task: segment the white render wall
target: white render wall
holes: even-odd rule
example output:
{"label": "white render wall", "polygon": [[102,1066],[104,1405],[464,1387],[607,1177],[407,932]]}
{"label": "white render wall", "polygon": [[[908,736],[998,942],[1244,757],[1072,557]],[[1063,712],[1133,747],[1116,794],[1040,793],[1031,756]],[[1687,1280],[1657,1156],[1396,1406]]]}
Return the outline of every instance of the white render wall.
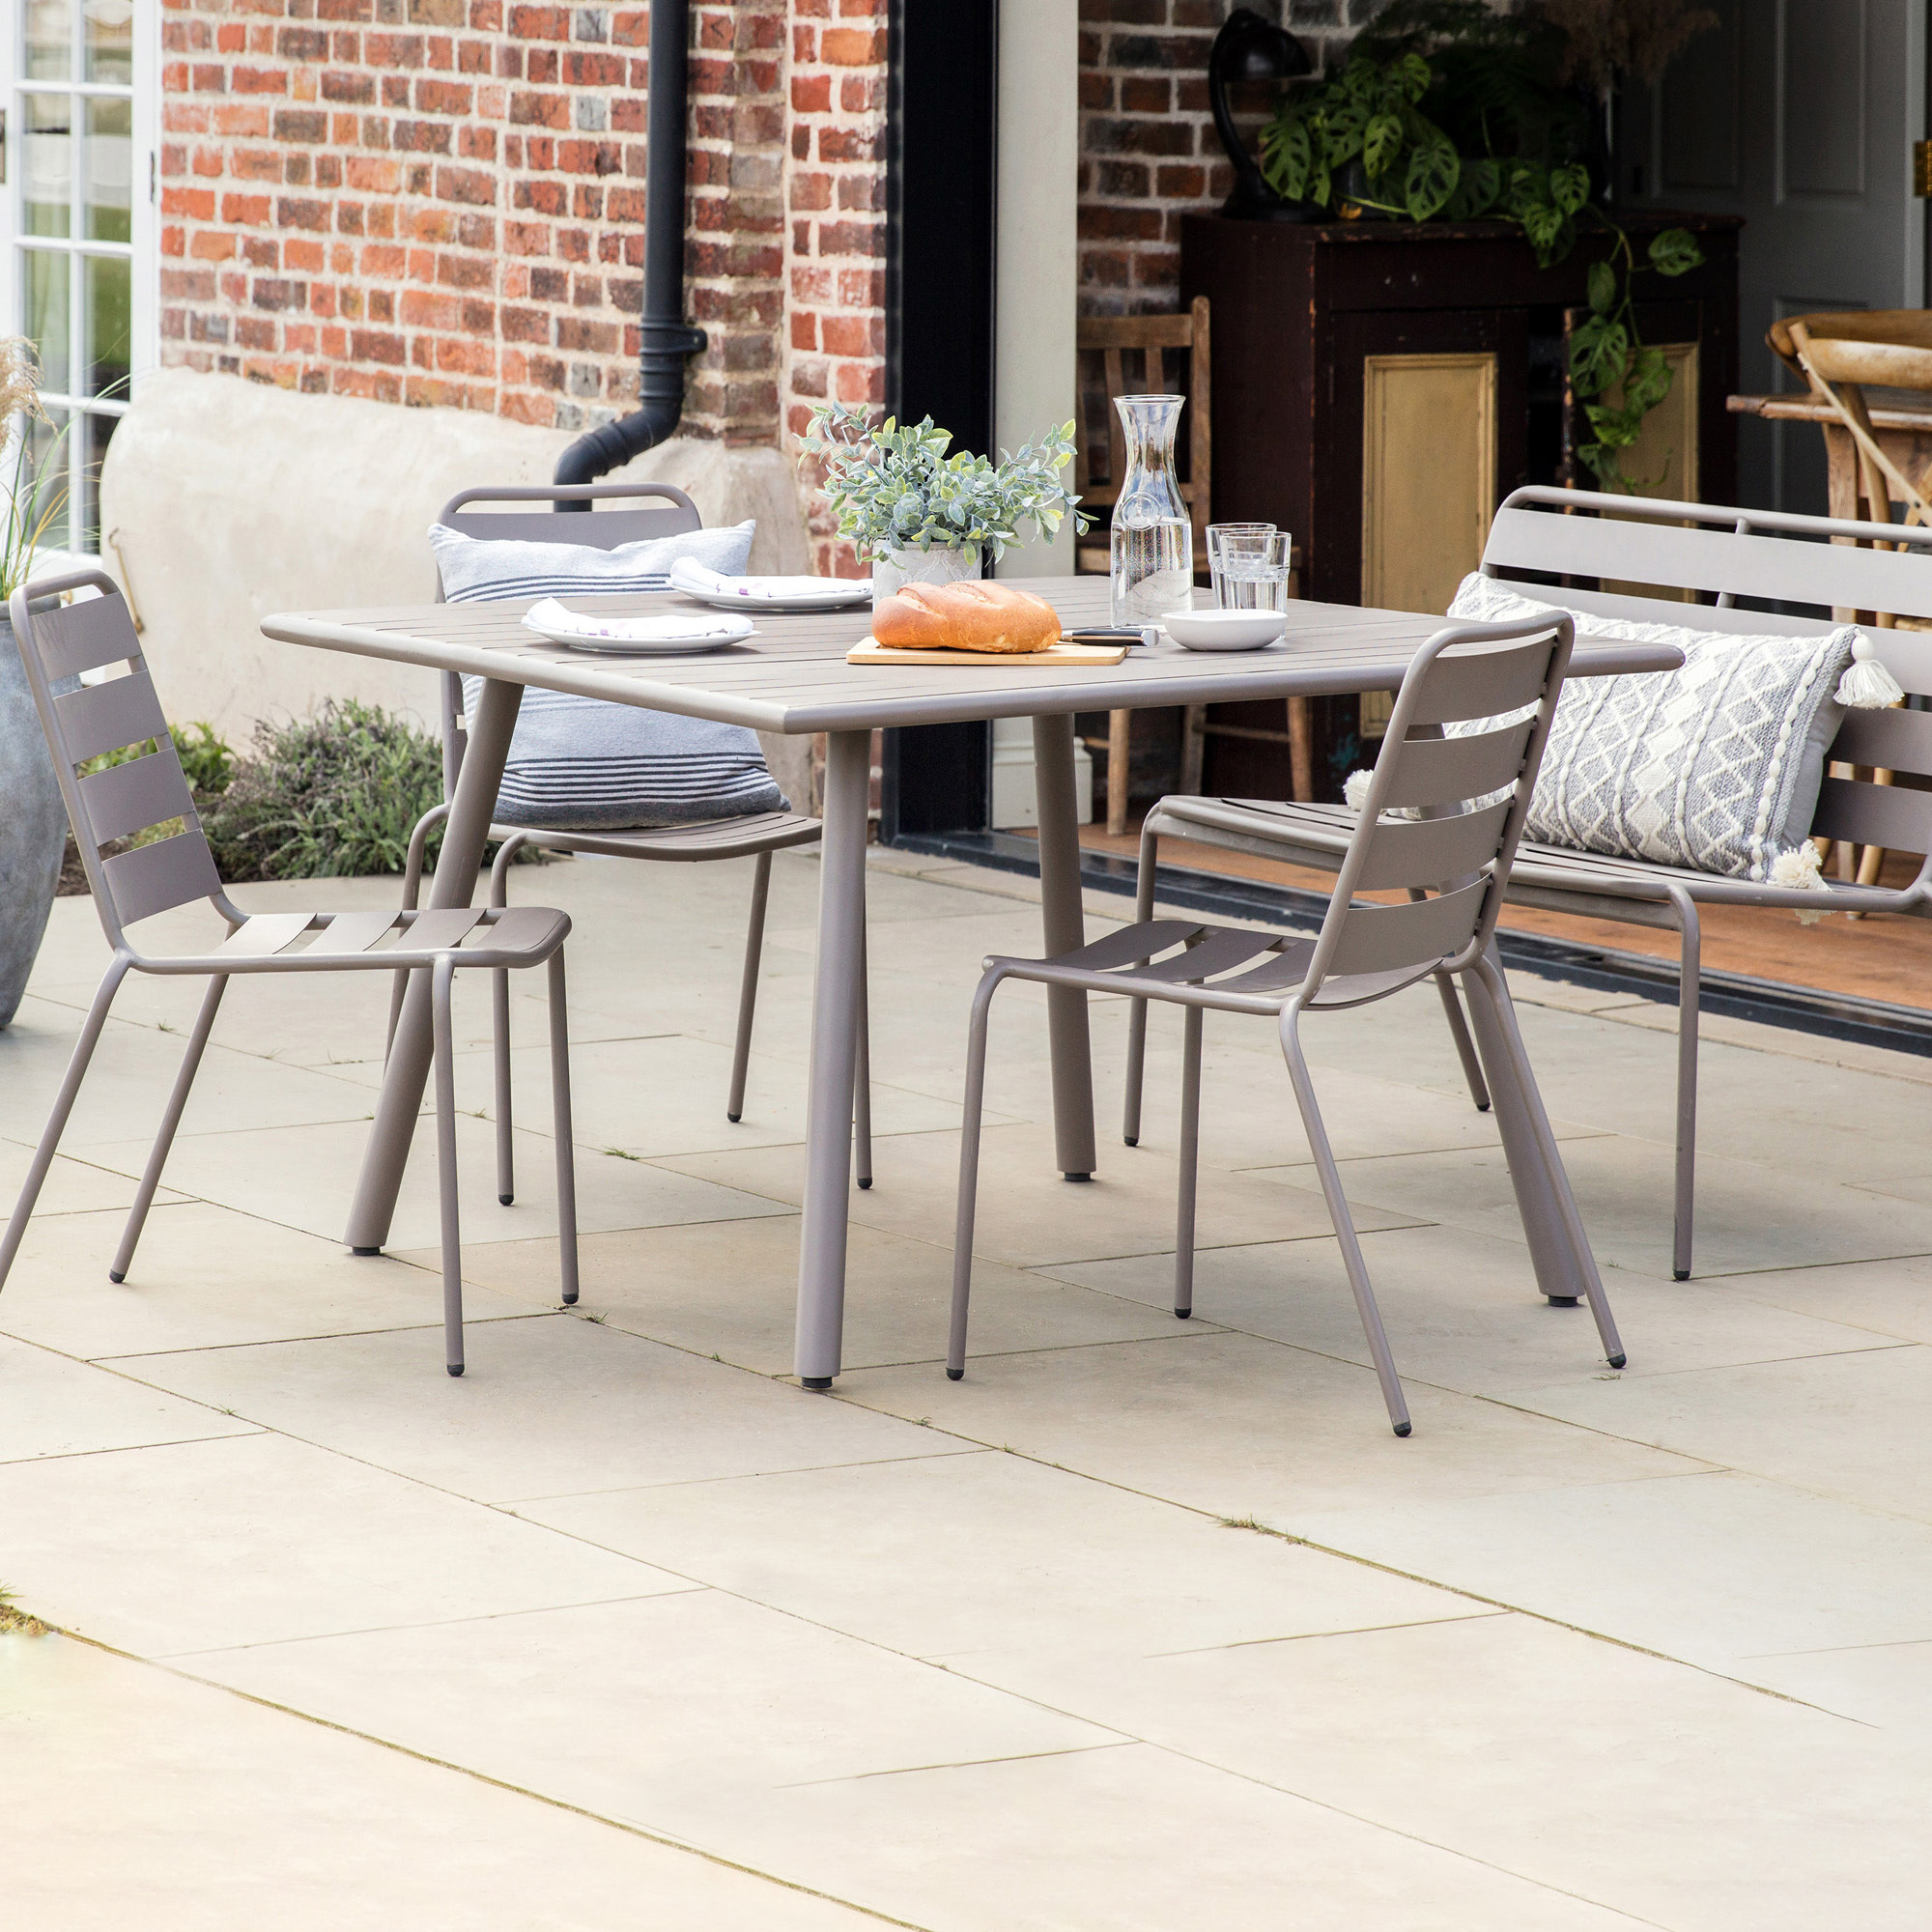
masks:
{"label": "white render wall", "polygon": [[[259,720],[304,714],[327,696],[355,696],[412,713],[426,724],[436,715],[432,671],[277,643],[260,635],[260,619],[276,611],[430,601],[436,590],[426,530],[444,501],[467,485],[546,483],[571,435],[463,411],[410,409],[349,398],[298,394],[227,376],[169,368],[146,377],[110,444],[101,481],[101,561],[122,582],[143,626],[142,644],[171,720],[208,720],[241,749]],[[607,479],[652,478],[686,489],[709,525],[757,519],[753,570],[803,574],[810,567],[794,475],[777,449],[677,437]]]}

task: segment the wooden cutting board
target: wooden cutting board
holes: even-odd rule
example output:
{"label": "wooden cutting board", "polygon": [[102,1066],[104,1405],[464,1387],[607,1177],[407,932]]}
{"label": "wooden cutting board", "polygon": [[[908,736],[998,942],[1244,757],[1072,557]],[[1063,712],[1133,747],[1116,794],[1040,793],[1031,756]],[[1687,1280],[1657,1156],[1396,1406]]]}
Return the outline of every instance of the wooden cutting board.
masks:
{"label": "wooden cutting board", "polygon": [[1101,645],[1058,642],[1043,650],[1030,653],[980,652],[955,649],[906,649],[886,647],[870,638],[847,650],[847,662],[854,665],[1030,667],[1067,668],[1111,667],[1122,663],[1130,647],[1126,644]]}

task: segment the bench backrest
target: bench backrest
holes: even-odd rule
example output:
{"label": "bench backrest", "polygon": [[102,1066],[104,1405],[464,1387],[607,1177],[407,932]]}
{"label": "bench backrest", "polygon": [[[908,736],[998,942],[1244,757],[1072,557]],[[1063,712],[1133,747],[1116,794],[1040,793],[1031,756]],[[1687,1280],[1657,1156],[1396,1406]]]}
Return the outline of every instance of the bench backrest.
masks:
{"label": "bench backrest", "polygon": [[[1481,567],[1485,575],[1506,581],[1529,573],[1584,581],[1596,587],[1522,582],[1522,594],[1600,615],[1750,635],[1807,635],[1877,613],[1932,624],[1932,529],[1533,486],[1510,494],[1492,523]],[[1932,870],[1932,792],[1827,776],[1822,785],[1813,835],[1925,854]],[[1849,710],[1830,753],[1831,761],[1932,779],[1932,710]],[[1932,633],[1861,622],[1861,628],[1907,696],[1932,696]],[[1833,615],[1801,615],[1739,607],[1739,598],[1821,607]],[[1670,592],[1690,591],[1717,601],[1688,604]],[[1664,594],[1633,594],[1639,585]]]}

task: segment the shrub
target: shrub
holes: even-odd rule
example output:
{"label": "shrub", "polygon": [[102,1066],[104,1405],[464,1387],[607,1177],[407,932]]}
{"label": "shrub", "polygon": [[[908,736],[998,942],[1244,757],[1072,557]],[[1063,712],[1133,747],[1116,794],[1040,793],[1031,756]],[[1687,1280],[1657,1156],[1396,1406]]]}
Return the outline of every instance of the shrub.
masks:
{"label": "shrub", "polygon": [[[304,720],[257,724],[253,756],[237,764],[225,787],[196,802],[218,867],[230,882],[401,871],[412,830],[422,813],[442,800],[441,752],[438,742],[403,718],[355,700],[330,700]],[[440,840],[440,826],[429,835],[432,856]]]}

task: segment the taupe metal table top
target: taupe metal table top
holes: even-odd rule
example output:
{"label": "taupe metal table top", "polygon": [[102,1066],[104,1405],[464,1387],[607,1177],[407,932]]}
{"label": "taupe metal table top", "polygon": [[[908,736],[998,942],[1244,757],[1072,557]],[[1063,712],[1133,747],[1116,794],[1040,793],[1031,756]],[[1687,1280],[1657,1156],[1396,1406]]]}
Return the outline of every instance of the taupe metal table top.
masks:
{"label": "taupe metal table top", "polygon": [[[871,632],[868,608],[825,613],[753,613],[758,630],[742,644],[696,656],[622,659],[594,656],[549,643],[522,626],[526,603],[416,606],[276,614],[262,622],[263,632],[280,640],[507,680],[788,734],[1396,689],[1414,651],[1445,620],[1421,614],[1310,603],[1293,606],[1285,640],[1259,651],[1236,654],[1191,652],[1172,643],[1134,649],[1119,667],[1071,671],[1031,667],[850,667],[843,653]],[[1675,668],[1682,658],[1668,646],[1579,639],[1570,671],[1573,677]],[[1086,577],[1025,580],[1023,586],[1050,599],[1067,626],[1107,622],[1108,580]],[[584,611],[627,614],[700,608],[675,592],[570,599]]]}

